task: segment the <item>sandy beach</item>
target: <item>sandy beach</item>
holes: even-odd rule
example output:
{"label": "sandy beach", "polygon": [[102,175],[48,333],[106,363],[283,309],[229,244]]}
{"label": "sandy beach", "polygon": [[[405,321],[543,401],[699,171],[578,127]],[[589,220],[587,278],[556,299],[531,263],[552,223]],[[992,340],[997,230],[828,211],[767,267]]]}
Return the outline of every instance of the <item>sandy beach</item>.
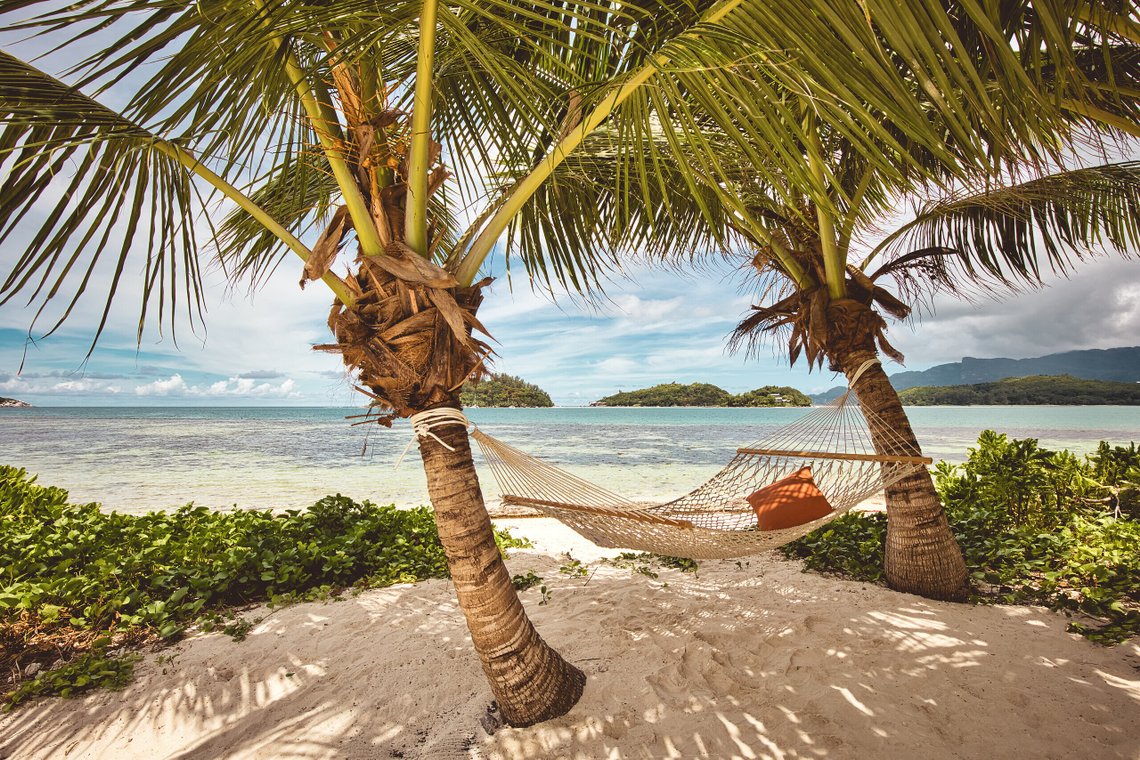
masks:
{"label": "sandy beach", "polygon": [[[744,561],[703,562],[697,574],[658,568],[658,579],[598,561],[614,552],[599,549],[551,520],[503,521],[536,548],[512,553],[510,571],[542,575],[551,595],[544,605],[538,588],[522,592],[529,614],[545,637],[588,674],[583,699],[563,718],[526,729],[484,729],[490,697],[448,582],[439,580],[375,590],[335,601],[247,611],[258,622],[243,643],[220,634],[198,635],[145,658],[129,688],[68,700],[41,700],[0,718],[0,758],[754,758],[1140,758],[1140,647],[1134,642],[1106,649],[1065,631],[1067,618],[1040,608],[967,606],[934,602],[876,587],[801,572],[800,565],[769,554]],[[592,568],[588,578],[560,574],[567,550]]]}

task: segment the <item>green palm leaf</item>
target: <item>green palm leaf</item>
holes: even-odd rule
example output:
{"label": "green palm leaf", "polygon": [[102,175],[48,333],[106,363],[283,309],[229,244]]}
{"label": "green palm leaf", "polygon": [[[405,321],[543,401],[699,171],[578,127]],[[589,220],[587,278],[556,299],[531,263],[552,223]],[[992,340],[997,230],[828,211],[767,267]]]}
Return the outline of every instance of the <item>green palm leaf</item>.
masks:
{"label": "green palm leaf", "polygon": [[978,192],[963,192],[922,204],[915,219],[899,228],[877,245],[868,261],[879,255],[887,259],[870,277],[893,276],[905,293],[942,289],[963,290],[975,285],[996,283],[1009,287],[1040,285],[1046,273],[1067,274],[1082,259],[1112,251],[1127,257],[1135,256],[1140,244],[1140,162],[1127,162],[1065,171],[1005,187],[997,187]]}
{"label": "green palm leaf", "polygon": [[[97,285],[106,301],[94,335],[97,340],[104,327],[130,258],[142,258],[143,278],[140,335],[152,296],[157,296],[160,323],[167,309],[172,323],[179,293],[189,294],[186,306],[193,321],[202,307],[200,272],[191,217],[195,192],[185,167],[174,157],[158,149],[155,134],[59,81],[0,50],[0,117],[7,123],[0,132],[0,170],[5,178],[0,194],[0,245],[20,245],[23,249],[0,283],[0,306],[17,298],[54,320],[47,332],[53,332],[70,314],[97,274],[97,266],[106,253],[110,258],[110,282]],[[27,235],[16,244],[17,234]]]}

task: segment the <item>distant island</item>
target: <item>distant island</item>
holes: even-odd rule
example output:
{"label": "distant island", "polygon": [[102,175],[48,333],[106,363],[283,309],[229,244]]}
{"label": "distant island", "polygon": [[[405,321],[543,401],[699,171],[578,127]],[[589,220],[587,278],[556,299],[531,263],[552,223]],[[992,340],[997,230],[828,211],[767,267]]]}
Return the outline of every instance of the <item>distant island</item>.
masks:
{"label": "distant island", "polygon": [[[963,357],[962,361],[939,365],[920,371],[902,371],[890,375],[891,382],[897,391],[919,387],[939,387],[996,382],[1008,378],[1021,377],[1066,375],[1082,379],[1129,383],[1140,381],[1140,347],[1119,347],[1108,349],[1077,350],[1024,359]],[[836,386],[823,393],[811,395],[815,403],[824,403],[846,392],[846,386]]]}
{"label": "distant island", "polygon": [[616,393],[593,402],[590,406],[603,407],[803,407],[812,405],[811,399],[795,388],[784,386],[766,386],[739,394],[733,394],[715,385],[704,383],[681,384],[667,383],[639,390]]}
{"label": "distant island", "polygon": [[476,382],[465,383],[461,391],[461,404],[465,407],[552,407],[553,403],[548,393],[537,386],[515,376],[499,373],[493,373],[488,377]]}
{"label": "distant island", "polygon": [[942,405],[1140,405],[1140,383],[1114,382],[1077,378],[1070,375],[1044,376],[1038,375],[1018,378],[1009,378],[993,382],[938,387],[926,386],[909,388],[900,392],[899,397],[905,405],[923,406]]}
{"label": "distant island", "polygon": [[10,398],[0,397],[0,407],[15,408],[29,408],[32,406],[25,402]]}

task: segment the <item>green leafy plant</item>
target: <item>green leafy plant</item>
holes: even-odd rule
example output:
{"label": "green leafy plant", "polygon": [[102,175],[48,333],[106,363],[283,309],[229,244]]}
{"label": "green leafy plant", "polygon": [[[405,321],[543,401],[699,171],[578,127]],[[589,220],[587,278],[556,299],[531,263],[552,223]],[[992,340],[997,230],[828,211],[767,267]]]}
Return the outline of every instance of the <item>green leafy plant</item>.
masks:
{"label": "green leafy plant", "polygon": [[662,566],[686,572],[696,573],[699,569],[699,565],[698,561],[688,558],[665,555],[652,555]]}
{"label": "green leafy plant", "polygon": [[883,581],[883,551],[886,533],[886,516],[881,513],[866,513],[848,512],[800,539],[781,547],[780,551],[786,556],[803,560],[806,569],[821,572],[837,573],[856,580],[879,583]]}
{"label": "green leafy plant", "polygon": [[696,572],[700,566],[696,560],[652,553],[624,552],[606,561],[617,567],[624,568],[653,579],[658,579],[659,575],[653,568],[666,568],[678,570],[682,572]]}
{"label": "green leafy plant", "polygon": [[560,573],[573,577],[584,577],[588,575],[589,571],[589,566],[567,554],[568,562],[560,567]]}
{"label": "green leafy plant", "polygon": [[640,574],[655,580],[660,576],[652,568],[654,555],[648,553],[624,552],[615,557],[607,561],[617,567],[628,569],[632,572]]}
{"label": "green leafy plant", "polygon": [[1106,505],[1115,512],[1134,519],[1140,519],[1140,449],[1134,442],[1127,446],[1112,446],[1106,442],[1101,442],[1096,452],[1088,457],[1093,476],[1109,494],[1106,500]]}
{"label": "green leafy plant", "polygon": [[122,688],[128,684],[133,676],[134,665],[139,658],[133,655],[114,657],[107,655],[102,649],[84,653],[71,662],[38,674],[32,679],[23,683],[5,698],[4,711],[8,711],[22,703],[38,696],[58,695],[66,698],[97,688]]}
{"label": "green leafy plant", "polygon": [[525,575],[519,575],[517,574],[512,577],[512,584],[517,591],[524,591],[539,585],[543,583],[543,577],[536,574],[532,571],[528,571]]}

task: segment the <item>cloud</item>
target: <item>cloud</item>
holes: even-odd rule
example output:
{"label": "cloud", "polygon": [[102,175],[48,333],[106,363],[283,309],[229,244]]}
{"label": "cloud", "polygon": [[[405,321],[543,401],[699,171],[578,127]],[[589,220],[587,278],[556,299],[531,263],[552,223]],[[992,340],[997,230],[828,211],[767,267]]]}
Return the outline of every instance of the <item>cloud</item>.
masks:
{"label": "cloud", "polygon": [[962,356],[1026,358],[1071,350],[1137,345],[1140,334],[1140,265],[1133,261],[1108,259],[1089,263],[1067,280],[1059,278],[1048,287],[1030,293],[973,304],[942,298],[935,302],[935,314],[911,326],[893,327],[888,337],[906,354],[909,366],[958,361]]}
{"label": "cloud", "polygon": [[28,378],[21,376],[5,375],[0,381],[0,390],[20,397],[38,395],[114,395],[122,392],[121,386],[107,380],[90,378],[73,379],[56,382],[49,378]]}
{"label": "cloud", "polygon": [[255,379],[237,376],[224,380],[217,381],[206,386],[198,385],[188,385],[179,373],[168,378],[135,387],[135,395],[142,396],[179,397],[198,398],[279,398],[286,399],[299,397],[295,382],[290,378],[277,385],[266,382],[257,383]]}
{"label": "cloud", "polygon": [[220,397],[267,398],[291,398],[299,396],[295,389],[295,382],[290,378],[275,386],[268,382],[257,384],[254,379],[236,377],[223,381],[219,381],[210,385],[207,393],[211,396]]}
{"label": "cloud", "polygon": [[241,379],[257,379],[266,380],[279,379],[285,377],[284,373],[272,370],[252,370],[254,371],[242,372],[236,376]]}
{"label": "cloud", "polygon": [[52,388],[52,392],[59,393],[90,394],[95,392],[102,393],[109,393],[114,394],[120,392],[120,388],[115,385],[109,385],[104,381],[92,379],[90,380],[82,379],[84,380],[71,380],[65,381],[55,384]]}
{"label": "cloud", "polygon": [[665,299],[644,299],[632,294],[623,294],[612,298],[613,310],[617,310],[617,315],[638,324],[647,325],[653,325],[661,322],[665,317],[676,314],[687,305],[685,298],[681,296]]}
{"label": "cloud", "polygon": [[185,382],[181,374],[174,374],[170,378],[163,380],[157,380],[147,384],[136,386],[135,391],[136,395],[145,396],[157,396],[186,395],[190,393],[190,389]]}
{"label": "cloud", "polygon": [[598,362],[595,366],[597,371],[606,373],[608,375],[625,375],[635,372],[640,369],[642,365],[638,362],[625,357],[609,357]]}
{"label": "cloud", "polygon": [[[19,376],[26,380],[61,378],[73,379],[77,378],[91,380],[118,380],[129,379],[130,375],[115,373],[91,372],[82,372],[63,370],[55,370],[42,372],[24,372]],[[0,380],[5,380],[13,376],[0,372]]]}

